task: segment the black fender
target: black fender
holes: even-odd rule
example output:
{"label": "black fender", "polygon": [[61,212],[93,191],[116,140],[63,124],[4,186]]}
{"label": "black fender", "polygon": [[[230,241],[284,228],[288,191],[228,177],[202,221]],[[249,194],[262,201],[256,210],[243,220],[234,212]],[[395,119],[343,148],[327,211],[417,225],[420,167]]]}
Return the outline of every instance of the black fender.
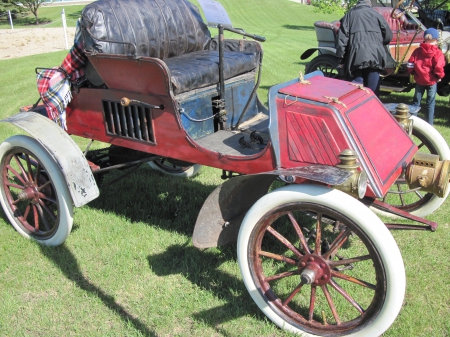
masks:
{"label": "black fender", "polygon": [[315,52],[319,52],[319,56],[321,54],[329,54],[336,55],[336,48],[328,47],[317,47],[315,48],[311,48],[305,51],[300,57],[301,60],[304,60],[308,58]]}
{"label": "black fender", "polygon": [[283,169],[249,175],[244,175],[231,178],[215,189],[208,197],[204,203],[199,213],[195,226],[193,234],[193,243],[196,248],[206,248],[235,243],[237,239],[241,223],[247,212],[257,200],[266,194],[274,181],[279,179],[287,183],[295,182],[295,178],[306,179],[323,184],[334,186],[342,184],[351,176],[351,172],[331,166],[319,165],[308,166],[289,169]]}

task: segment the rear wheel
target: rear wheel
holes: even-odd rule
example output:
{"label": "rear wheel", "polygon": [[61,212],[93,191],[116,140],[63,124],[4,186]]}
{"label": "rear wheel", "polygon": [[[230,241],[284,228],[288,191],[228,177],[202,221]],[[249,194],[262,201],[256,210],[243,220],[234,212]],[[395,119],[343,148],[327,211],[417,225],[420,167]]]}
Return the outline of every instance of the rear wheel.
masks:
{"label": "rear wheel", "polygon": [[148,163],[151,168],[158,171],[171,176],[189,178],[194,176],[198,173],[202,166],[203,165],[178,161],[168,158],[162,158],[162,159],[149,162]]}
{"label": "rear wheel", "polygon": [[303,336],[379,336],[393,323],[401,308],[405,290],[405,273],[401,255],[392,235],[376,215],[355,199],[339,191],[320,186],[308,185],[289,185],[276,190],[257,201],[244,218],[238,237],[238,261],[245,284],[254,301],[267,317],[280,327]]}
{"label": "rear wheel", "polygon": [[57,164],[49,154],[35,139],[23,135],[11,137],[0,145],[0,159],[1,181],[0,202],[9,220],[15,229],[22,235],[27,238],[33,239],[44,245],[55,246],[62,244],[71,232],[73,220],[72,218],[73,210],[72,200],[64,177]]}
{"label": "rear wheel", "polygon": [[325,77],[335,78],[338,79],[339,77],[339,72],[337,68],[338,64],[338,60],[337,60],[336,56],[330,55],[324,54],[326,55],[320,55],[315,58],[306,66],[305,71],[306,73],[310,73],[314,71],[319,70],[323,73]]}
{"label": "rear wheel", "polygon": [[[442,205],[448,195],[449,189],[443,199],[433,194],[414,189],[410,189],[407,184],[404,176],[402,175],[391,188],[382,200],[390,205],[420,217],[424,217],[432,213]],[[413,116],[413,129],[412,133],[414,141],[419,148],[420,152],[439,155],[440,160],[446,160],[450,159],[450,150],[445,140],[435,128],[425,121],[417,117]],[[378,214],[394,218],[396,215],[373,208],[372,209]]]}

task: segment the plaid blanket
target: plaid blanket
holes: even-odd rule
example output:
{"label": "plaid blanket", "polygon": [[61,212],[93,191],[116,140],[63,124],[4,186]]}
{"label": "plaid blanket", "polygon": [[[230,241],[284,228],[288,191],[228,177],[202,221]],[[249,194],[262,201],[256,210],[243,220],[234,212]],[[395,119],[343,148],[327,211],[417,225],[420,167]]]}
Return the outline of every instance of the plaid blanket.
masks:
{"label": "plaid blanket", "polygon": [[37,74],[37,87],[47,112],[47,116],[58,124],[67,131],[66,120],[66,107],[72,98],[71,89],[71,83],[84,75],[83,68],[86,62],[86,57],[83,51],[83,46],[81,38],[81,31],[79,22],[77,22],[74,44],[66,57],[60,67],[45,69]]}

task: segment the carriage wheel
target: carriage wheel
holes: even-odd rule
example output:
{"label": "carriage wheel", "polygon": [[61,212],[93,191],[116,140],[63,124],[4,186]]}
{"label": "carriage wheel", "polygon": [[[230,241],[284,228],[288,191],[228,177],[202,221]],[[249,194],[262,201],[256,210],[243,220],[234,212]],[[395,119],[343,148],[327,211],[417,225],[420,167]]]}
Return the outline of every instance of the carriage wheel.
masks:
{"label": "carriage wheel", "polygon": [[72,200],[65,179],[56,162],[36,140],[27,136],[12,136],[0,145],[0,156],[1,182],[0,201],[4,211],[14,228],[23,236],[35,240],[44,245],[55,246],[62,244],[68,236],[71,230],[73,221],[72,217],[73,211]]}
{"label": "carriage wheel", "polygon": [[308,336],[378,336],[388,329],[401,309],[405,288],[405,273],[402,258],[393,237],[375,214],[355,199],[339,191],[320,186],[308,185],[289,185],[276,190],[261,198],[249,211],[243,221],[238,237],[238,260],[242,276],[250,295],[265,315],[281,328]]}
{"label": "carriage wheel", "polygon": [[322,71],[325,77],[334,78],[339,79],[339,72],[337,68],[338,64],[337,58],[333,55],[320,55],[316,57],[306,66],[305,71],[307,74],[318,70]]}
{"label": "carriage wheel", "polygon": [[163,159],[148,162],[149,166],[153,169],[161,172],[168,175],[173,176],[179,177],[188,178],[195,176],[199,171],[203,165],[197,164],[193,164],[181,162],[178,162],[169,158],[161,158]]}
{"label": "carriage wheel", "polygon": [[[391,188],[383,199],[380,200],[391,205],[420,217],[424,217],[432,213],[442,205],[448,194],[449,190],[443,199],[431,193],[422,192],[416,189],[411,190],[406,183],[404,176],[401,176]],[[414,141],[419,148],[420,152],[440,155],[440,160],[450,159],[450,151],[446,142],[437,130],[425,121],[417,117],[413,116],[413,137]],[[394,214],[382,211],[375,208],[371,208],[378,214],[393,218],[397,217]]]}

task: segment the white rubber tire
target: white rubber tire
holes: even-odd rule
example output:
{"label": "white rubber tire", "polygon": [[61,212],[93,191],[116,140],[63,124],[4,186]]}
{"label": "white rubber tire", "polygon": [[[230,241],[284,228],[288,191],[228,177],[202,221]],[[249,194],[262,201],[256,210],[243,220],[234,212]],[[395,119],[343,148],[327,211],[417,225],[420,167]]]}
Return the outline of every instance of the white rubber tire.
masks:
{"label": "white rubber tire", "polygon": [[385,302],[374,320],[360,330],[347,336],[375,337],[379,336],[391,326],[401,309],[404,297],[406,284],[404,265],[398,246],[389,231],[377,216],[359,201],[340,191],[317,185],[289,185],[284,187],[277,189],[258,200],[247,213],[242,223],[239,233],[237,251],[239,267],[246,287],[254,301],[269,319],[282,329],[305,336],[317,336],[299,329],[286,321],[266,302],[252,278],[248,258],[249,245],[250,237],[255,226],[263,216],[271,210],[282,205],[295,202],[307,202],[326,206],[344,215],[356,223],[372,242],[378,252],[385,270],[387,285]]}
{"label": "white rubber tire", "polygon": [[38,141],[30,137],[21,135],[17,135],[9,138],[0,145],[0,166],[1,172],[3,172],[5,156],[12,150],[19,148],[25,149],[35,156],[45,168],[53,183],[55,192],[57,196],[58,210],[58,218],[55,231],[50,237],[44,238],[37,237],[27,231],[15,216],[7,200],[3,183],[1,183],[0,192],[0,202],[4,211],[13,227],[23,236],[36,241],[41,244],[49,246],[57,246],[64,243],[71,231],[73,222],[73,203],[64,177],[58,165],[54,160]]}
{"label": "white rubber tire", "polygon": [[[432,125],[420,118],[412,115],[414,131],[419,133],[426,138],[439,156],[440,160],[450,160],[450,150],[448,145],[442,136]],[[442,199],[435,195],[431,196],[429,201],[419,208],[409,213],[419,217],[425,217],[430,214],[431,214],[443,204],[449,193],[450,187]],[[391,218],[399,218],[395,215],[372,207],[370,208],[376,213]]]}
{"label": "white rubber tire", "polygon": [[202,166],[203,165],[197,164],[195,164],[180,172],[172,172],[165,170],[158,165],[153,162],[148,162],[148,164],[151,168],[155,170],[163,173],[170,176],[184,178],[190,178],[198,174]]}

